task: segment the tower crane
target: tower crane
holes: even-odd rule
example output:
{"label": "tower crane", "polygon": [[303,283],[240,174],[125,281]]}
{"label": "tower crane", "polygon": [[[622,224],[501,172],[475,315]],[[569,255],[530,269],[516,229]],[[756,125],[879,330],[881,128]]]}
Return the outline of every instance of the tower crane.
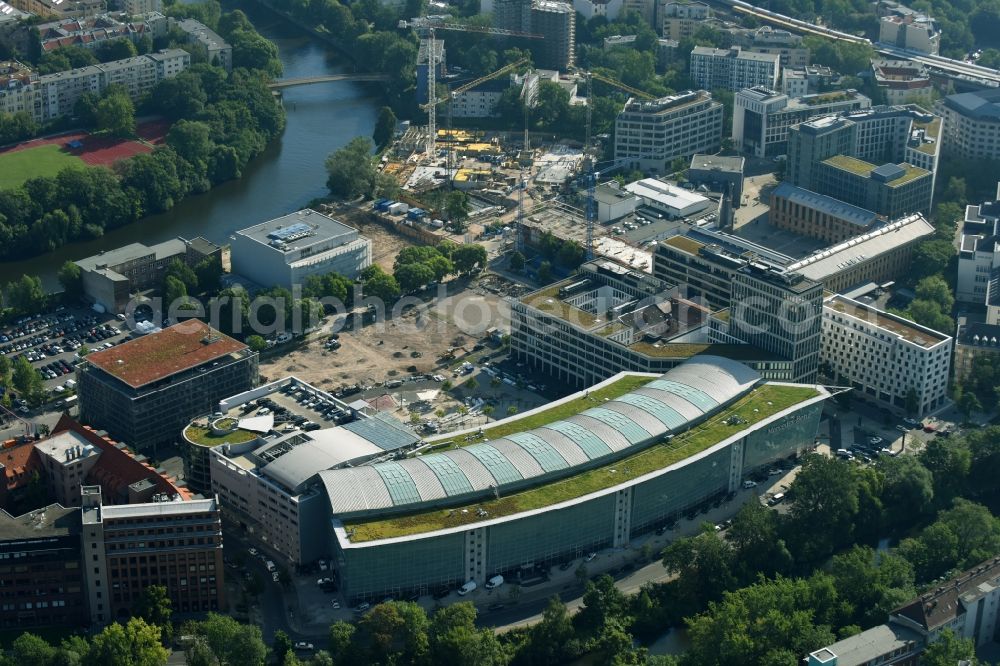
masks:
{"label": "tower crane", "polygon": [[[592,105],[593,99],[592,80],[596,80],[646,100],[655,100],[655,96],[632,87],[624,83],[594,72],[585,72],[587,88],[586,129],[586,135],[584,147],[584,160],[590,159],[592,126]],[[596,217],[595,200],[596,181],[602,172],[606,172],[619,168],[626,160],[617,160],[609,167],[600,172],[596,170],[596,161],[592,163],[587,179],[586,232],[586,240],[585,255],[588,260],[594,259],[594,230]]]}
{"label": "tower crane", "polygon": [[445,22],[435,17],[420,17],[407,20],[403,19],[398,22],[399,29],[413,28],[421,31],[425,31],[428,36],[428,136],[425,150],[430,158],[436,154],[436,103],[429,103],[437,98],[436,87],[436,69],[435,65],[436,45],[435,31],[440,30],[445,30],[537,39],[542,39],[542,35],[496,28]]}

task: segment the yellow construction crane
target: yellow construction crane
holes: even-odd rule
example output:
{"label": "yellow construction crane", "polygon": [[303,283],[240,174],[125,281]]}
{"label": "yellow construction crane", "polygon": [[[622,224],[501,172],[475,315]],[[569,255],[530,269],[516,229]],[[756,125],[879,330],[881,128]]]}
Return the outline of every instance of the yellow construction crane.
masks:
{"label": "yellow construction crane", "polygon": [[627,85],[621,82],[594,72],[587,72],[588,77],[624,91],[647,100],[652,100],[657,98],[655,96]]}
{"label": "yellow construction crane", "polygon": [[[473,81],[464,84],[450,91],[450,93],[442,96],[434,100],[433,105],[449,102],[456,96],[468,91],[486,82],[507,74],[528,63],[528,59],[524,58],[503,67],[489,74],[483,76]],[[427,110],[433,104],[429,102],[419,106],[423,110]]]}
{"label": "yellow construction crane", "polygon": [[435,100],[437,96],[436,87],[436,69],[434,60],[436,55],[436,42],[435,31],[444,30],[463,32],[471,32],[501,36],[508,36],[538,39],[543,39],[542,35],[527,33],[496,28],[445,22],[442,18],[435,17],[420,17],[407,20],[403,19],[398,22],[399,29],[413,28],[419,30],[426,31],[428,39],[428,104],[426,108],[428,115],[428,136],[426,144],[426,151],[430,159],[436,155],[436,104],[430,104],[430,100]]}

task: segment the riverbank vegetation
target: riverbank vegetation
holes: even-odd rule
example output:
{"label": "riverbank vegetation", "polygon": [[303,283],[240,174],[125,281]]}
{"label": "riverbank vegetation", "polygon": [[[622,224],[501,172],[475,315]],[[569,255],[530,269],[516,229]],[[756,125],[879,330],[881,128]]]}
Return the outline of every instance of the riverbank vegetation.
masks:
{"label": "riverbank vegetation", "polygon": [[[234,42],[234,71],[230,74],[212,63],[200,62],[175,77],[161,82],[138,105],[140,113],[164,115],[174,123],[163,146],[117,163],[113,168],[72,166],[55,175],[29,179],[19,187],[0,191],[0,259],[29,256],[54,250],[66,243],[100,237],[105,231],[139,221],[145,216],[167,211],[188,195],[206,192],[214,185],[240,177],[244,167],[284,130],[284,112],[267,87],[268,80],[281,70],[275,46],[257,33],[244,14],[238,10],[221,16],[213,25],[223,37]],[[86,94],[78,106],[84,115],[91,109],[96,123],[118,134],[125,132],[135,123],[128,105],[114,104],[120,93],[114,90],[100,98]]]}

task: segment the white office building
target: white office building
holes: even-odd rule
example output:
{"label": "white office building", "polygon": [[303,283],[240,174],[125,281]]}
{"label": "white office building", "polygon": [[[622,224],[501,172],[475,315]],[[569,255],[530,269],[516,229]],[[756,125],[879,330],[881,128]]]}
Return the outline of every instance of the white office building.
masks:
{"label": "white office building", "polygon": [[940,47],[941,31],[937,24],[930,17],[908,10],[901,13],[885,16],[880,19],[879,42],[931,55],[938,55]]}
{"label": "white office building", "polygon": [[777,88],[781,71],[780,55],[744,51],[739,45],[726,49],[717,49],[709,47],[697,46],[692,50],[690,58],[690,77],[699,87],[707,90],[726,89],[734,92],[747,88],[762,86],[772,89]]}
{"label": "white office building", "polygon": [[871,99],[852,89],[793,98],[766,87],[759,86],[738,91],[734,98],[734,113],[732,137],[736,149],[756,157],[775,157],[787,153],[788,131],[791,126],[822,115],[865,109],[871,107]]}
{"label": "white office building", "polygon": [[671,162],[678,157],[689,158],[696,153],[713,153],[718,151],[721,145],[723,118],[723,105],[713,99],[709,92],[702,90],[684,92],[650,101],[630,98],[616,120],[615,143],[615,160],[628,159],[628,167],[650,173],[667,173]]}
{"label": "white office building", "polygon": [[293,285],[303,283],[306,277],[334,272],[349,278],[355,278],[372,263],[371,241],[353,228],[311,209],[305,209],[235,232],[231,247],[233,271],[265,287],[280,286],[291,289]]}
{"label": "white office building", "polygon": [[907,413],[908,400],[917,408],[911,413],[919,418],[942,407],[946,402],[953,341],[951,337],[892,314],[840,295],[833,295],[823,302],[821,361],[834,379],[854,388],[856,397]]}
{"label": "white office building", "polygon": [[697,193],[654,178],[645,178],[629,184],[624,189],[639,198],[643,204],[657,210],[661,211],[670,218],[677,218],[690,217],[709,208],[711,201],[705,197]]}
{"label": "white office building", "polygon": [[[1000,184],[998,184],[996,201],[990,201],[975,205],[967,205],[963,222],[959,253],[956,292],[956,299],[963,302],[989,305],[994,301],[1000,307],[1000,275],[995,275],[995,270],[1000,268],[1000,247],[997,242],[997,234],[1000,229]],[[991,321],[995,325],[1000,321]]]}
{"label": "white office building", "polygon": [[1000,88],[973,91],[948,96],[936,103],[935,110],[944,119],[945,151],[949,155],[963,159],[1000,159]]}

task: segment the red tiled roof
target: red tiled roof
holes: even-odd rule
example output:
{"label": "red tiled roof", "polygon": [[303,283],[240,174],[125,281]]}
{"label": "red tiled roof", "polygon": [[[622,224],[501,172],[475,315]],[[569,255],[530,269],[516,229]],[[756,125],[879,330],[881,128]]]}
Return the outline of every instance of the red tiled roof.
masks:
{"label": "red tiled roof", "polygon": [[52,435],[69,430],[75,432],[86,439],[101,451],[101,455],[88,474],[85,482],[102,486],[102,498],[105,503],[118,503],[128,495],[128,486],[139,481],[148,479],[154,483],[156,493],[179,494],[183,500],[190,500],[192,496],[189,490],[178,486],[175,479],[160,474],[148,463],[138,460],[125,448],[119,448],[112,439],[98,435],[92,428],[82,425],[64,414],[53,429]]}
{"label": "red tiled roof", "polygon": [[138,388],[145,385],[245,349],[246,345],[215,330],[199,320],[192,319],[103,351],[90,353],[86,358],[90,364],[118,378],[134,388]]}
{"label": "red tiled roof", "polygon": [[34,442],[28,442],[0,450],[0,464],[4,465],[5,487],[7,491],[15,490],[27,484],[36,470],[41,469],[41,462],[40,457],[35,450]]}

